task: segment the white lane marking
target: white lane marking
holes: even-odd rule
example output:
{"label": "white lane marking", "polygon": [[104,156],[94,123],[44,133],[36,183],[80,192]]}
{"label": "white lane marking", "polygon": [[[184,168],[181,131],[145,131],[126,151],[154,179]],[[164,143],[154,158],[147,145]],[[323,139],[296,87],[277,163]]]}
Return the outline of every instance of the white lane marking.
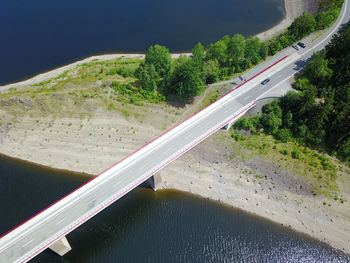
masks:
{"label": "white lane marking", "polygon": [[26,243],[21,246],[24,247],[25,247],[34,241],[34,239],[32,239]]}
{"label": "white lane marking", "polygon": [[57,225],[61,224],[64,220],[65,221],[66,218],[63,218],[57,222],[56,225]]}
{"label": "white lane marking", "polygon": [[184,139],[187,139],[191,137],[192,137],[192,133],[190,133],[184,137],[186,138]]}
{"label": "white lane marking", "polygon": [[122,182],[123,181],[118,181],[118,182],[113,185],[115,186],[119,186]]}
{"label": "white lane marking", "polygon": [[150,165],[147,163],[146,163],[144,164],[141,166],[140,167],[142,171],[146,166]]}
{"label": "white lane marking", "polygon": [[173,151],[173,149],[169,147],[170,148],[168,148],[163,152],[166,154],[168,154]]}

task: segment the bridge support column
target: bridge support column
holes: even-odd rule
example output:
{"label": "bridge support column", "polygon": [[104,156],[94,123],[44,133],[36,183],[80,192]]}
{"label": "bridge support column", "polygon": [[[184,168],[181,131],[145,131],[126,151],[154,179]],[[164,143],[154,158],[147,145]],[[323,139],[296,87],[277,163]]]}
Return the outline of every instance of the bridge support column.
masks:
{"label": "bridge support column", "polygon": [[226,125],[222,127],[222,129],[227,130],[229,130],[234,122],[235,121],[232,121],[226,124]]}
{"label": "bridge support column", "polygon": [[159,187],[159,186],[162,182],[161,176],[159,171],[158,173],[157,171],[157,173],[153,175],[150,179],[150,186],[155,192]]}
{"label": "bridge support column", "polygon": [[62,256],[71,250],[71,247],[66,237],[65,236],[63,237],[51,245],[49,248],[59,255]]}

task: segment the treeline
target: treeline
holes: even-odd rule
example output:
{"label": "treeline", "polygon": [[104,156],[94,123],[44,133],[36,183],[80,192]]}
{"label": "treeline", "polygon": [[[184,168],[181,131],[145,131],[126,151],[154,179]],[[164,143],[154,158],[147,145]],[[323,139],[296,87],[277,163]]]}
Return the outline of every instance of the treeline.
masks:
{"label": "treeline", "polygon": [[309,146],[327,150],[330,154],[338,156],[341,159],[350,162],[350,48],[350,22],[332,39],[325,49],[314,54],[311,61],[300,74],[293,87],[300,92],[290,92],[284,97],[264,106],[262,115],[254,117],[250,119],[243,119],[234,124],[237,129],[250,129],[254,132],[262,131],[268,134],[272,134],[278,139],[284,142],[292,140],[296,140]]}
{"label": "treeline", "polygon": [[343,0],[321,0],[319,11],[316,15],[312,15],[305,12],[301,16],[297,17],[284,33],[277,37],[268,41],[267,44],[269,48],[269,55],[273,55],[278,52],[294,43],[299,40],[305,37],[316,30],[321,30],[327,28],[333,24],[336,20],[342,8]]}
{"label": "treeline", "polygon": [[272,55],[316,30],[325,28],[331,25],[337,18],[344,0],[322,0],[320,12],[315,16],[305,13],[294,21],[282,35],[266,42],[260,42],[257,37],[250,37],[246,38],[240,34],[235,34],[232,38],[227,35],[218,41],[210,44],[206,48],[199,42],[192,50],[192,57],[181,56],[177,60],[172,60],[169,51],[166,47],[157,45],[151,46],[148,50],[145,57],[145,61],[141,63],[135,74],[139,81],[141,88],[145,94],[151,94],[157,90],[166,95],[174,95],[181,100],[186,100],[200,94],[205,89],[205,84],[209,84],[224,79],[238,73],[245,71],[265,59],[268,55]]}
{"label": "treeline", "polygon": [[142,88],[151,92],[158,88],[167,95],[175,95],[182,100],[186,100],[200,94],[204,89],[206,84],[212,83],[232,75],[246,70],[266,58],[268,50],[266,44],[260,42],[258,38],[254,37],[250,37],[246,39],[243,35],[237,34],[232,37],[225,36],[220,40],[213,44],[209,44],[206,49],[200,42],[192,49],[192,53],[191,57],[181,56],[176,60],[172,60],[169,50],[163,46],[156,45],[149,48],[145,56],[145,61],[141,63],[135,74],[139,81]]}

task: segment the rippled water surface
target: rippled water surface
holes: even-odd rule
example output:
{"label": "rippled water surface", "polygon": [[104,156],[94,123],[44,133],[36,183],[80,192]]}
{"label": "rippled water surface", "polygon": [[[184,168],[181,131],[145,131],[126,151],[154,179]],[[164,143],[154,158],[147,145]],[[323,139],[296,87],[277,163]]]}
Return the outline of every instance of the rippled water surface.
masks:
{"label": "rippled water surface", "polygon": [[[49,250],[44,251],[31,262],[159,262],[313,262],[350,262],[350,257],[320,242],[263,219],[223,205],[187,194],[175,191],[154,192],[149,189],[135,189],[117,202],[67,236],[72,246],[73,250],[62,258],[58,256]],[[0,156],[0,209],[1,213],[0,222],[0,235],[12,227],[87,180],[86,176],[45,169]]]}
{"label": "rippled water surface", "polygon": [[154,0],[33,0],[2,0],[0,10],[0,84],[14,82],[91,55],[103,53],[118,52],[144,52],[150,45],[157,44],[166,45],[172,51],[188,51],[199,41],[206,44],[217,40],[226,34],[241,33],[245,35],[251,35],[263,31],[277,23],[283,18],[283,0],[178,0],[174,1]]}

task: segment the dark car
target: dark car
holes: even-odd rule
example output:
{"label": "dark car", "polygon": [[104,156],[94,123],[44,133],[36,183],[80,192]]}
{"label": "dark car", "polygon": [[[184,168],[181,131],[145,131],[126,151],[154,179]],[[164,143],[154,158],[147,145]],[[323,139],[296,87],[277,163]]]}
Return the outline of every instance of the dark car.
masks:
{"label": "dark car", "polygon": [[270,80],[269,78],[266,79],[261,82],[262,86],[263,85],[267,84]]}
{"label": "dark car", "polygon": [[306,44],[302,42],[299,42],[298,44],[300,47],[305,48],[306,46]]}

